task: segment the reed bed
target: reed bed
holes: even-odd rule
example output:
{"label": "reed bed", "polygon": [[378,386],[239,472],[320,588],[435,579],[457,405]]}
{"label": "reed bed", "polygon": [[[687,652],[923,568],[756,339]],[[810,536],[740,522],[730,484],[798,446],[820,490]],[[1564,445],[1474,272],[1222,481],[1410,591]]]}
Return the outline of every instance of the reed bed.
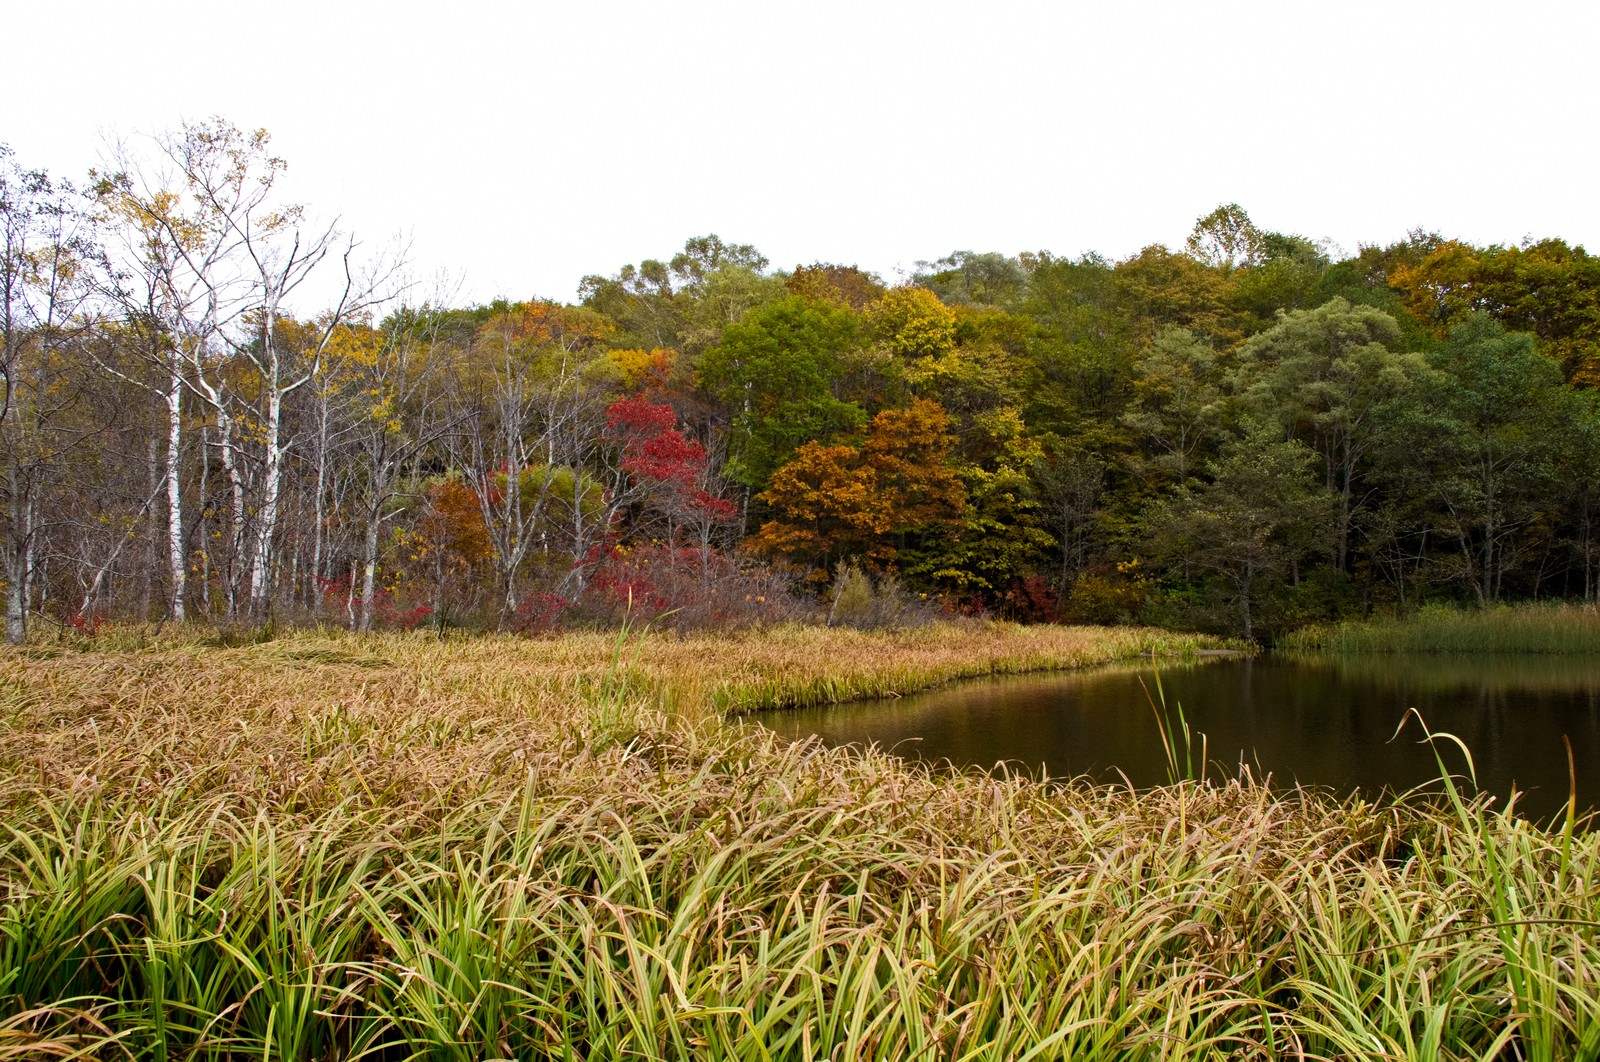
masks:
{"label": "reed bed", "polygon": [[1600,607],[1574,604],[1536,603],[1473,609],[1429,605],[1412,614],[1306,627],[1287,635],[1282,646],[1290,650],[1349,654],[1370,653],[1488,653],[1600,654]]}
{"label": "reed bed", "polygon": [[735,712],[870,693],[895,693],[953,677],[1205,647],[1150,632],[993,626],[882,634],[793,629],[735,636],[573,635],[547,641],[299,634],[257,646],[214,649],[195,637],[103,652],[34,647],[0,657],[0,1058],[1186,1058],[1195,1057],[1592,1058],[1600,1048],[1600,837],[1566,822],[1543,828],[1451,789],[1439,799],[1378,805],[1308,793],[1274,794],[1248,777],[1144,790],[932,771],[881,753],[786,742]]}

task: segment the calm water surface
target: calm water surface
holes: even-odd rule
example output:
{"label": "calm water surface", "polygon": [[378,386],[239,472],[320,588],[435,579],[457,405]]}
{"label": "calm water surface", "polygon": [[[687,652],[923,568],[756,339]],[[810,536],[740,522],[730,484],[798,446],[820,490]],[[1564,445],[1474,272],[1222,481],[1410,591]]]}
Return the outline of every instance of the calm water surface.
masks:
{"label": "calm water surface", "polygon": [[[1164,668],[1159,672],[1168,702],[1180,701],[1192,727],[1207,734],[1210,762],[1232,771],[1242,762],[1284,784],[1298,783],[1372,795],[1422,784],[1437,776],[1430,747],[1418,744],[1414,721],[1397,740],[1390,740],[1407,708],[1417,707],[1432,728],[1457,734],[1472,750],[1480,786],[1503,797],[1516,784],[1525,813],[1541,819],[1563,810],[1570,785],[1563,734],[1573,742],[1580,806],[1600,810],[1600,659],[1507,656],[1467,657],[1432,655],[1303,660],[1270,656]],[[831,744],[873,742],[904,755],[986,768],[1002,762],[1057,777],[1082,775],[1149,786],[1166,782],[1165,762],[1154,717],[1140,679],[1155,692],[1148,665],[970,682],[904,698],[765,715],[762,722],[787,736],[818,735]],[[1459,757],[1447,751],[1447,764],[1459,765]]]}

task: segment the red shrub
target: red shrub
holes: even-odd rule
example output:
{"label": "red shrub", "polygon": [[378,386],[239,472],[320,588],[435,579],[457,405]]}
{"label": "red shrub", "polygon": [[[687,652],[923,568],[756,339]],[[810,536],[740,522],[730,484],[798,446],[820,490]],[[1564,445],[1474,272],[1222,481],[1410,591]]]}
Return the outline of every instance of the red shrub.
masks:
{"label": "red shrub", "polygon": [[1024,622],[1050,622],[1059,615],[1059,600],[1049,581],[1038,575],[1031,575],[1015,581],[1005,594],[1002,603],[1003,615]]}
{"label": "red shrub", "polygon": [[515,632],[529,634],[542,634],[552,632],[560,628],[563,618],[573,605],[558,593],[540,592],[528,596],[520,602],[508,627]]}

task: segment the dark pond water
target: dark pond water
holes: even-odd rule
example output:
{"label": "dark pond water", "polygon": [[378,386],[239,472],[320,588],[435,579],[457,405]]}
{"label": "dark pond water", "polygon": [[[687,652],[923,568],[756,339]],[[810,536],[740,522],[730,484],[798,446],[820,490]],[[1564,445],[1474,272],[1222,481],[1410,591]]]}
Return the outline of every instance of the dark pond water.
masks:
{"label": "dark pond water", "polygon": [[[1418,708],[1433,730],[1455,733],[1471,750],[1480,787],[1503,798],[1516,786],[1524,813],[1542,820],[1564,810],[1570,784],[1563,734],[1574,746],[1580,808],[1600,810],[1600,658],[1430,655],[1302,659],[1271,656],[1164,668],[1159,673],[1168,703],[1180,702],[1193,728],[1206,734],[1213,771],[1235,772],[1242,761],[1280,784],[1298,783],[1372,795],[1419,786],[1438,776],[1433,754],[1412,722],[1398,739],[1390,740],[1407,708]],[[903,755],[987,768],[1002,762],[1055,777],[1082,775],[1149,786],[1167,781],[1165,758],[1145,686],[1155,693],[1148,665],[969,682],[910,697],[767,715],[761,721],[790,737],[815,734],[832,744],[872,742]],[[1449,748],[1446,763],[1460,767],[1460,755]]]}

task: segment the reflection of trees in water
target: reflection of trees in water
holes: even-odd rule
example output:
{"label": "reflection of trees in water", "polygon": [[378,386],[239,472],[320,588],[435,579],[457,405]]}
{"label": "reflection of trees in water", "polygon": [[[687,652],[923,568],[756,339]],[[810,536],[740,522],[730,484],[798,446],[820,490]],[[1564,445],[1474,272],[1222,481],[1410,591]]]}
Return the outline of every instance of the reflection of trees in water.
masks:
{"label": "reflection of trees in water", "polygon": [[1536,782],[1558,796],[1567,790],[1564,735],[1572,741],[1578,767],[1580,792],[1589,790],[1600,766],[1600,658],[1523,654],[1354,654],[1347,656],[1293,656],[1293,666],[1324,672],[1347,703],[1364,700],[1394,705],[1397,711],[1417,707],[1431,728],[1450,732],[1466,742],[1485,787],[1504,790],[1513,778],[1523,790]]}
{"label": "reflection of trees in water", "polygon": [[1457,692],[1469,690],[1502,696],[1509,691],[1561,693],[1566,696],[1586,695],[1591,706],[1600,705],[1600,657],[1518,654],[1393,654],[1297,655],[1288,658],[1297,666],[1332,670],[1341,681],[1365,683],[1390,689],[1423,692]]}
{"label": "reflection of trees in water", "polygon": [[[1396,738],[1396,728],[1409,707],[1418,709],[1429,727],[1461,737],[1471,751],[1481,787],[1503,802],[1513,784],[1536,793],[1519,801],[1524,813],[1539,818],[1560,810],[1569,788],[1563,734],[1571,738],[1577,763],[1580,804],[1600,808],[1600,662],[1557,657],[1487,659],[1460,656],[1288,657],[1271,654],[1248,660],[1219,660],[1159,669],[1167,704],[1181,704],[1192,728],[1206,735],[1213,777],[1231,777],[1243,762],[1258,779],[1269,773],[1275,785],[1286,787],[1297,781],[1338,792],[1360,789],[1370,797],[1436,783],[1437,764],[1414,721]],[[1123,772],[1138,785],[1161,784],[1166,771],[1149,698],[1157,696],[1153,671],[1147,662],[1079,671],[974,680],[903,698],[769,716],[773,728],[792,735],[818,734],[831,743],[876,743],[887,751],[968,768],[989,768],[1002,761],[1034,771],[1042,764],[1056,778],[1089,771],[1097,780],[1116,783]],[[1449,745],[1440,749],[1452,774],[1465,773],[1459,753]]]}

